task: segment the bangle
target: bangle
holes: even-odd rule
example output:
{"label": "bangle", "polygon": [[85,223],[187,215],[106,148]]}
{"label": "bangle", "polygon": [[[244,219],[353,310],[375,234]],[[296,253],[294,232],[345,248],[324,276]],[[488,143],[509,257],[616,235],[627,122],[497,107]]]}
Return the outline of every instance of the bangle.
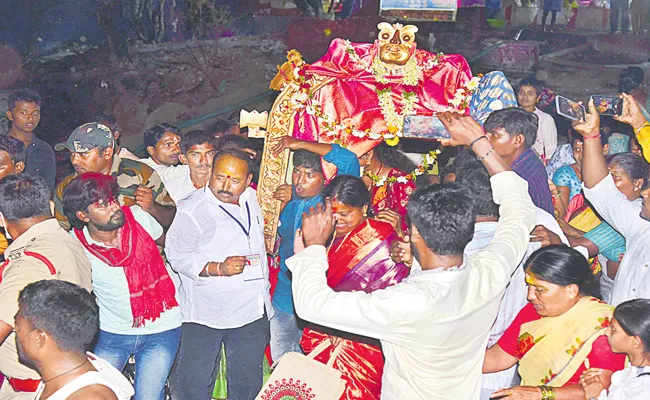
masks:
{"label": "bangle", "polygon": [[472,150],[474,144],[480,140],[483,139],[487,139],[487,136],[485,135],[483,135],[473,140],[469,145],[469,149]]}
{"label": "bangle", "polygon": [[219,277],[223,276],[223,275],[220,269],[222,263],[220,262],[216,263],[217,265],[217,275],[215,275]]}
{"label": "bangle", "polygon": [[595,135],[589,136],[587,136],[583,137],[584,140],[600,138],[601,137],[600,133]]}
{"label": "bangle", "polygon": [[490,149],[486,154],[482,155],[484,156],[477,157],[477,160],[481,161],[488,157],[494,150],[494,148],[492,145]]}
{"label": "bangle", "polygon": [[556,395],[555,388],[547,386],[539,386],[542,395],[541,400],[554,400],[556,399]]}
{"label": "bangle", "polygon": [[644,125],[635,130],[635,135],[638,135],[641,130],[647,127],[650,127],[650,122],[646,122]]}

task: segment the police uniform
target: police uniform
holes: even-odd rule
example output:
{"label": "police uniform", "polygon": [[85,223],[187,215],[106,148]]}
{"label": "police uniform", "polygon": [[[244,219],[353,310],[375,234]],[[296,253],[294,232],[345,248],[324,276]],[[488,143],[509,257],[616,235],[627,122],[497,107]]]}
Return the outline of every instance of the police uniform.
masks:
{"label": "police uniform", "polygon": [[[15,240],[5,251],[6,260],[0,267],[0,320],[14,327],[14,317],[18,310],[18,296],[21,290],[29,284],[40,280],[59,279],[77,284],[89,291],[92,289],[90,264],[81,245],[60,227],[56,219],[48,219],[32,226]],[[19,363],[15,343],[15,333],[12,332],[0,347],[0,372],[7,377],[0,390],[0,400],[19,399],[33,399],[36,387],[30,392],[16,392],[9,383],[9,379],[16,388],[29,388],[40,379],[39,375],[33,370]]]}

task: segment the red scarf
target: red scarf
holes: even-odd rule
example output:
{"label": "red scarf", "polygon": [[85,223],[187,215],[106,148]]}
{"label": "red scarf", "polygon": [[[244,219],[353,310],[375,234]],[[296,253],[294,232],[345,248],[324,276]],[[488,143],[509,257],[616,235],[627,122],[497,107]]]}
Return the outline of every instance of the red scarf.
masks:
{"label": "red scarf", "polygon": [[107,265],[113,267],[123,267],[130,293],[130,300],[133,317],[133,327],[144,326],[145,321],[154,321],[165,311],[174,307],[178,306],[175,296],[175,287],[168,273],[158,248],[151,237],[134,218],[129,207],[123,206],[122,210],[125,216],[125,223],[121,230],[121,242],[119,248],[108,248],[87,242],[84,232],[78,229],[74,229],[75,235],[86,249]]}

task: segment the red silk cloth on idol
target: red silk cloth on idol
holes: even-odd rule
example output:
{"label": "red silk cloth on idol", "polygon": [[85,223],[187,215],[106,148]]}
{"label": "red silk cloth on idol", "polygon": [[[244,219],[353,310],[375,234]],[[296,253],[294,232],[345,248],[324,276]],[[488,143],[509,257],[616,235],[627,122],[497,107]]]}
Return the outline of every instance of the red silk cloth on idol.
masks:
{"label": "red silk cloth on idol", "polygon": [[[387,209],[397,212],[401,217],[401,227],[403,232],[408,234],[409,228],[406,217],[407,213],[406,207],[410,197],[417,189],[414,179],[408,179],[406,183],[396,182],[398,181],[390,182],[386,181],[383,186],[377,186],[373,184],[371,191],[371,206],[375,216],[382,210]],[[388,174],[388,178],[406,177],[408,175],[393,167]]]}
{"label": "red silk cloth on idol", "polygon": [[[402,91],[414,91],[419,98],[414,108],[416,115],[429,115],[447,108],[457,89],[463,87],[472,77],[468,63],[463,56],[454,54],[441,56],[437,65],[419,72],[421,79],[416,86],[402,86],[402,76],[387,76],[387,84],[379,83],[371,72],[366,71],[366,67],[372,65],[372,61],[378,51],[378,43],[350,43],[364,64],[359,64],[346,52],[347,46],[343,39],[333,39],[326,55],[306,68],[306,73],[336,78],[335,80],[315,92],[310,104],[322,106],[322,113],[354,126],[358,130],[369,130],[375,133],[383,133],[388,131],[378,100],[376,90],[390,87],[399,114],[402,109]],[[293,136],[300,139],[330,143],[336,138],[328,136],[315,117],[303,110],[295,114],[295,119]],[[341,138],[343,146],[360,156],[375,146],[379,142],[347,135]],[[422,68],[429,62],[433,62],[438,55],[422,50],[414,50],[418,66]]]}
{"label": "red silk cloth on idol", "polygon": [[[395,264],[390,257],[390,244],[398,237],[391,225],[380,221],[368,219],[344,238],[338,237],[328,251],[328,286],[337,291],[364,291],[368,293],[397,284],[408,275],[409,269],[403,264]],[[332,366],[342,372],[342,377],[346,382],[346,387],[341,399],[352,400],[364,400],[379,399],[381,391],[381,379],[384,361],[379,342],[375,340],[332,330],[323,327],[314,326],[305,329],[301,341],[301,346],[307,355],[317,346],[325,340],[329,341],[329,335],[343,337],[339,344],[341,347],[339,355]],[[315,357],[318,362],[327,363],[334,349],[331,345],[327,350]]]}

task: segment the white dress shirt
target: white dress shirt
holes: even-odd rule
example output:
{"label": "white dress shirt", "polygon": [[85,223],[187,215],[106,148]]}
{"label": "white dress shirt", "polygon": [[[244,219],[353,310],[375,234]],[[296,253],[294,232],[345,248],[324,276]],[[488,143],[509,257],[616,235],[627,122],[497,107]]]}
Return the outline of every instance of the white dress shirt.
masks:
{"label": "white dress shirt", "polygon": [[611,385],[608,390],[603,390],[597,400],[647,400],[650,396],[650,367],[639,367],[629,366],[623,370],[614,372],[611,378]]}
{"label": "white dress shirt", "polygon": [[173,166],[169,166],[158,164],[150,157],[147,158],[136,160],[147,165],[157,172],[165,186],[167,185],[167,181],[174,178],[181,176],[189,172],[189,166],[181,164]]}
{"label": "white dress shirt", "polygon": [[169,179],[164,183],[168,193],[172,199],[176,204],[187,197],[197,189],[192,182],[189,169],[186,169],[186,173]]}
{"label": "white dress shirt", "polygon": [[638,203],[630,202],[616,187],[610,173],[603,180],[590,189],[583,185],[584,194],[587,200],[593,205],[595,209],[604,219],[608,223],[624,237],[626,242],[626,252],[621,262],[615,278],[611,295],[611,305],[616,306],[625,301],[640,298],[650,298],[650,222],[641,217]]}
{"label": "white dress shirt", "polygon": [[[204,325],[214,329],[228,329],[240,327],[262,318],[266,309],[268,319],[273,313],[270,303],[268,270],[263,232],[263,219],[255,190],[249,188],[240,196],[239,205],[224,203],[217,199],[208,186],[196,191],[178,204],[176,215],[166,237],[165,251],[173,269],[180,274],[181,285],[179,290],[181,308],[184,322],[191,322]],[[230,256],[258,255],[261,259],[263,279],[244,280],[244,273],[227,277],[200,277],[199,274],[208,262],[221,262]],[[242,227],[248,228],[247,204],[250,211],[250,227],[249,238]],[[240,222],[241,226],[222,209],[227,211]]]}
{"label": "white dress shirt", "polygon": [[485,249],[466,259],[463,268],[441,272],[414,270],[409,277],[397,285],[370,293],[360,292],[335,292],[326,284],[327,256],[324,246],[311,246],[287,260],[287,266],[293,273],[293,295],[298,316],[309,321],[343,331],[380,339],[385,358],[381,396],[383,400],[448,399],[479,399],[481,372],[489,331],[498,312],[499,304],[511,275],[526,250],[530,234],[535,222],[535,210],[527,190],[527,182],[509,170],[491,177],[495,203],[501,204],[500,219],[494,239]]}
{"label": "white dress shirt", "polygon": [[557,129],[553,117],[546,113],[536,108],[534,112],[538,117],[538,130],[536,139],[532,147],[540,156],[544,155],[547,161],[551,159],[557,147]]}

